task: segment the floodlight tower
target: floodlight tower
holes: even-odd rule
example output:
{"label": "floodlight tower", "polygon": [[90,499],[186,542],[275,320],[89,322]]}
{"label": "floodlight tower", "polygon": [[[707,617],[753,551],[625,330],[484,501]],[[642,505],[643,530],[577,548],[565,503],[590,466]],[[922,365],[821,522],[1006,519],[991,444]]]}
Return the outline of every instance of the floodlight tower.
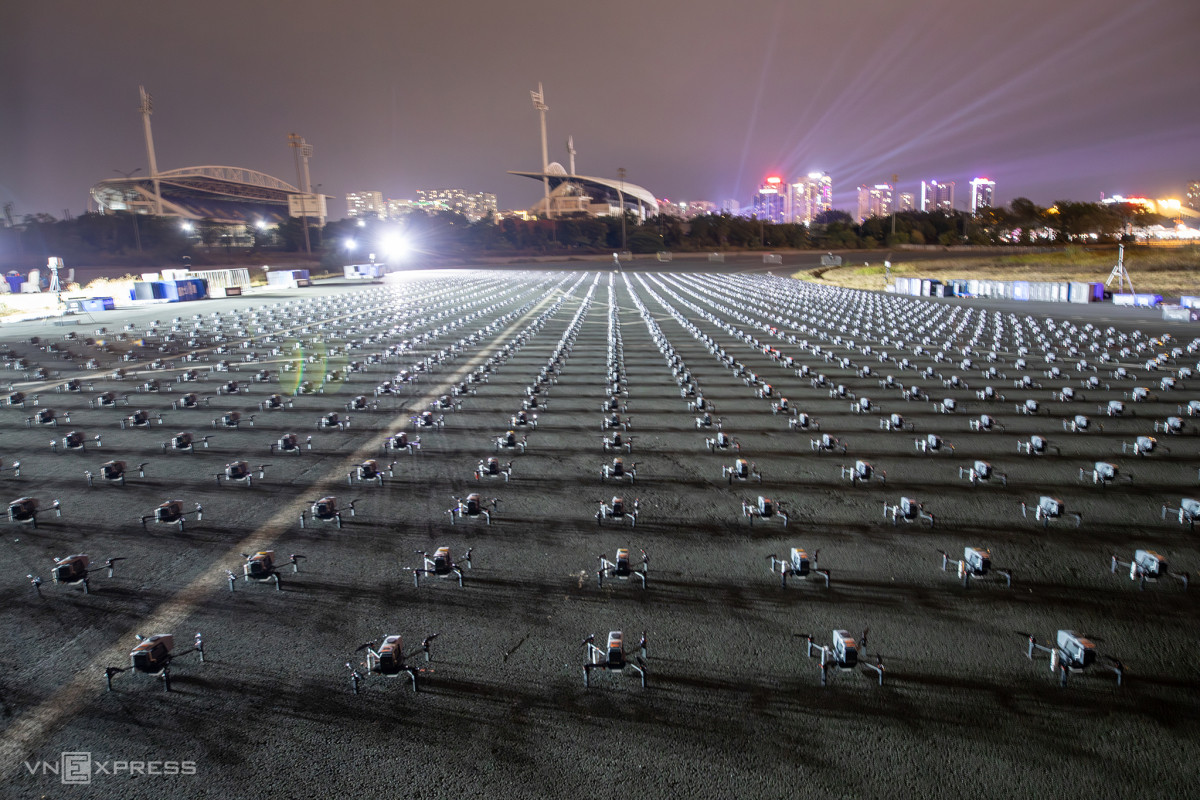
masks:
{"label": "floodlight tower", "polygon": [[145,90],[144,86],[139,86],[140,98],[140,105],[139,110],[143,117],[145,141],[147,150],[149,170],[153,183],[155,198],[155,212],[157,216],[162,216],[162,205],[159,180],[156,162],[156,157],[153,142],[150,118],[153,110],[152,96]]}
{"label": "floodlight tower", "polygon": [[548,157],[546,127],[546,112],[548,108],[544,101],[544,94],[541,82],[539,82],[538,90],[530,92],[534,107],[540,115],[542,162],[542,168],[546,214],[548,218],[553,217],[550,205],[548,178],[546,174],[548,166]]}
{"label": "floodlight tower", "polygon": [[[302,197],[301,217],[305,243],[306,253],[311,255],[311,244],[308,226],[308,200],[311,195],[308,179],[308,160],[314,151],[313,147],[305,142],[304,138],[298,134],[292,133],[288,135],[288,144],[293,149],[298,181],[301,185]],[[303,168],[300,162],[303,157]]]}
{"label": "floodlight tower", "polygon": [[573,144],[573,136],[569,135],[567,143],[569,158],[569,172],[571,176],[575,176],[575,159],[576,151]]}

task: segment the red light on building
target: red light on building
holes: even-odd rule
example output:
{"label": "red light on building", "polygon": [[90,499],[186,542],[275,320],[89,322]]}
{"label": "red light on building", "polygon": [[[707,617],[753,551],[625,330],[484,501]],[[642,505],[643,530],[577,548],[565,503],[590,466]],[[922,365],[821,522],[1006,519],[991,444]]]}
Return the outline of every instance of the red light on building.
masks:
{"label": "red light on building", "polygon": [[782,184],[782,178],[778,176],[771,176],[766,178],[766,183],[773,185]]}

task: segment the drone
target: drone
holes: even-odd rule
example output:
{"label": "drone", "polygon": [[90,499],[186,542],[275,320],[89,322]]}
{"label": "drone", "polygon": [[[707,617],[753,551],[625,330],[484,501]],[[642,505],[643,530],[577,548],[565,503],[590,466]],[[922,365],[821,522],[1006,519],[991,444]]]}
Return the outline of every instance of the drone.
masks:
{"label": "drone", "polygon": [[[454,496],[455,506],[447,510],[453,525],[456,519],[468,519],[481,517],[485,519],[487,525],[491,525],[491,517],[500,502],[500,498],[492,498],[486,501],[477,493],[471,493],[464,499]],[[486,505],[491,505],[491,511],[487,510]]]}
{"label": "drone", "polygon": [[[102,479],[111,483],[118,483],[125,486],[127,465],[125,461],[113,460],[101,465],[99,474]],[[93,486],[94,473],[85,469],[84,473],[89,489]],[[141,478],[145,478],[145,468],[149,462],[142,462],[136,468]]]}
{"label": "drone", "polygon": [[780,413],[787,414],[791,411],[791,407],[788,398],[782,396],[779,401],[771,403],[772,412],[775,416]]}
{"label": "drone", "polygon": [[746,500],[742,499],[742,513],[748,519],[752,528],[755,517],[766,521],[776,517],[782,520],[784,527],[788,525],[788,516],[782,501],[775,501],[759,494],[757,501],[753,504]]}
{"label": "drone", "polygon": [[495,448],[498,452],[501,449],[519,449],[523,454],[525,451],[527,437],[523,435],[518,439],[514,430],[509,430],[503,435],[496,438],[495,443]]}
{"label": "drone", "polygon": [[811,449],[820,453],[829,452],[840,449],[843,455],[847,452],[847,446],[843,441],[826,433],[821,435],[820,439],[810,439],[810,446]]}
{"label": "drone", "polygon": [[959,467],[959,478],[965,477],[973,486],[977,486],[981,483],[990,481],[993,476],[1001,482],[1003,486],[1007,487],[1007,474],[995,472],[989,462],[981,460],[976,460],[971,467]]}
{"label": "drone", "polygon": [[994,428],[998,428],[1002,431],[1006,428],[988,414],[982,414],[976,419],[969,420],[969,426],[972,431],[985,432],[990,431]]}
{"label": "drone", "polygon": [[713,452],[717,450],[727,450],[732,449],[736,451],[740,451],[740,443],[725,432],[720,431],[712,438],[705,438],[705,445]]}
{"label": "drone", "polygon": [[[26,418],[26,423],[27,427],[33,427],[34,425],[47,426],[58,426],[57,412],[53,409],[49,408],[41,408],[33,416]],[[63,419],[70,424],[70,417],[69,412],[63,414]]]}
{"label": "drone", "polygon": [[1147,582],[1173,577],[1179,579],[1182,583],[1185,591],[1189,588],[1190,576],[1185,572],[1176,574],[1169,572],[1167,559],[1153,551],[1137,549],[1131,562],[1120,561],[1114,553],[1111,560],[1111,571],[1114,575],[1119,568],[1128,567],[1129,579],[1139,581],[1139,589],[1144,590]]}
{"label": "drone", "polygon": [[747,459],[737,458],[733,465],[722,466],[722,475],[727,478],[730,486],[735,479],[743,482],[747,482],[752,478],[756,479],[758,483],[762,484],[762,476],[755,463],[745,460]]}
{"label": "drone", "polygon": [[937,434],[929,433],[924,439],[919,438],[914,440],[915,449],[924,453],[933,453],[942,452],[944,448],[948,448],[950,452],[954,452],[954,445],[941,439]]}
{"label": "drone", "polygon": [[163,524],[178,524],[180,532],[184,532],[186,514],[196,514],[196,521],[202,521],[203,515],[202,504],[196,503],[194,511],[184,513],[182,500],[170,500],[158,505],[150,515],[145,515],[140,518],[144,529],[146,528],[147,521]]}
{"label": "drone", "polygon": [[1169,434],[1177,435],[1183,433],[1184,429],[1184,422],[1182,417],[1178,416],[1170,416],[1163,420],[1154,422],[1154,431]]}
{"label": "drone", "polygon": [[[1077,528],[1081,525],[1082,518],[1081,514],[1073,512],[1067,513],[1061,500],[1047,496],[1040,496],[1035,512],[1035,520],[1042,522],[1043,527],[1047,527],[1050,521],[1066,516],[1073,517]],[[1027,518],[1027,503],[1021,502],[1022,516]]]}
{"label": "drone", "polygon": [[[410,676],[414,692],[418,691],[418,672],[423,671],[408,664],[407,660],[423,651],[426,663],[431,660],[430,644],[439,634],[435,634],[425,637],[419,649],[407,654],[403,650],[403,638],[398,635],[387,635],[377,650],[374,646],[374,642],[369,642],[359,646],[355,652],[366,651],[367,655],[366,667],[368,674],[376,674],[386,678],[396,678],[403,674]],[[354,694],[359,694],[359,683],[364,677],[347,662],[347,667],[351,669],[351,680]]]}
{"label": "drone", "polygon": [[1142,435],[1137,437],[1135,441],[1131,443],[1122,442],[1122,453],[1126,452],[1127,448],[1133,452],[1137,456],[1144,456],[1152,452],[1159,447],[1169,453],[1171,451],[1167,447],[1158,445],[1157,439],[1151,436]]}
{"label": "drone", "polygon": [[426,427],[440,429],[445,428],[444,415],[438,415],[435,417],[432,411],[427,410],[411,418],[414,427]]}
{"label": "drone", "polygon": [[709,412],[705,412],[700,416],[695,418],[695,424],[697,429],[715,427],[720,430],[722,426],[722,419],[719,417],[715,417]]}
{"label": "drone", "polygon": [[[281,453],[292,453],[300,455],[302,451],[297,435],[293,433],[286,433],[274,443],[269,446],[269,451],[272,455],[277,451]],[[307,436],[305,444],[305,449],[312,450],[312,436]]]}
{"label": "drone", "polygon": [[[212,428],[221,427],[238,429],[242,421],[242,415],[237,411],[229,411],[212,421]],[[249,426],[253,427],[255,415],[248,415],[247,418]]]}
{"label": "drone", "polygon": [[[1086,415],[1076,415],[1070,419],[1064,419],[1062,422],[1063,429],[1075,433],[1080,433],[1085,432],[1091,428],[1091,420]],[[1104,428],[1100,425],[1096,425],[1097,429],[1102,432]]]}
{"label": "drone", "polygon": [[[623,431],[628,431],[631,426],[631,418],[627,417],[623,419],[618,413],[614,413],[602,419],[601,430],[606,430],[619,428]],[[700,427],[698,423],[697,427]]]}
{"label": "drone", "polygon": [[924,504],[908,497],[901,497],[898,504],[890,505],[885,501],[883,507],[883,515],[885,520],[890,513],[895,526],[900,520],[910,524],[923,519],[928,521],[930,528],[934,527],[935,519],[933,514],[924,510]]}
{"label": "drone", "polygon": [[815,551],[811,562],[806,551],[801,548],[792,547],[789,560],[778,559],[774,554],[769,555],[770,565],[770,572],[779,574],[782,588],[786,588],[788,578],[792,577],[805,580],[814,572],[824,577],[826,588],[829,588],[830,580],[830,574],[829,570],[818,568],[819,562],[819,550]]}
{"label": "drone", "polygon": [[172,400],[172,409],[176,410],[185,409],[192,409],[199,408],[202,404],[207,408],[210,404],[210,400],[207,396],[201,400],[195,393],[186,393],[177,400]]}
{"label": "drone", "polygon": [[[281,578],[275,563],[275,551],[268,550],[249,554],[241,554],[247,560],[243,565],[243,581],[253,580],[259,582],[274,582],[277,591],[282,591]],[[291,554],[288,559],[293,568],[293,573],[298,573],[298,561],[306,556],[299,554]],[[236,577],[232,571],[226,571],[230,592],[235,591]]]}
{"label": "drone", "polygon": [[[942,557],[942,571],[946,572],[950,563],[957,563],[957,575],[962,581],[963,588],[967,589],[972,579],[981,579],[987,577],[992,570],[990,550],[984,548],[965,546],[962,560],[953,561],[945,551],[939,551]],[[997,569],[995,573],[1003,578],[1010,589],[1012,582],[1012,571],[1007,569]]]}
{"label": "drone", "polygon": [[[170,441],[161,443],[161,451],[165,453],[168,449],[176,451],[194,453],[195,438],[193,434],[189,432],[180,432],[172,437]],[[200,439],[201,444],[207,449],[209,440],[212,436],[205,436]]]}
{"label": "drone", "polygon": [[[859,661],[858,654],[859,645],[847,630],[836,629],[832,631],[831,646],[815,644],[812,635],[803,634],[807,641],[807,657],[812,658],[814,648],[820,652],[821,687],[827,687],[829,668],[832,665],[844,672],[852,672],[859,664],[877,673],[879,686],[883,686],[884,667],[881,655],[877,657],[877,664],[872,664]],[[865,652],[868,630],[864,630],[861,639],[861,645]]]}
{"label": "drone", "polygon": [[164,691],[170,692],[170,666],[174,659],[192,652],[198,652],[201,664],[205,661],[201,633],[196,633],[193,648],[181,653],[173,654],[174,638],[173,634],[156,634],[149,637],[136,636],[138,643],[130,653],[130,666],[125,668],[109,667],[105,669],[107,691],[112,691],[112,677],[119,673],[130,670],[162,678]]}
{"label": "drone", "polygon": [[[151,425],[151,413],[143,409],[138,409],[131,414],[120,421],[120,429],[139,428],[149,428]],[[153,418],[157,424],[162,424],[163,419],[161,414],[155,414]]]}
{"label": "drone", "polygon": [[617,457],[612,460],[611,464],[602,465],[601,470],[601,481],[611,478],[619,480],[623,478],[628,477],[632,485],[635,481],[637,472],[637,462],[626,465],[621,457]]}
{"label": "drone", "polygon": [[648,642],[644,633],[639,642],[639,652],[635,663],[629,661],[624,649],[624,639],[622,631],[609,631],[606,649],[601,649],[595,645],[595,635],[590,635],[582,642],[587,650],[583,667],[585,688],[590,686],[591,670],[599,670],[622,674],[627,666],[640,676],[642,688],[646,688],[647,670],[646,663]]}
{"label": "drone", "polygon": [[[105,391],[89,401],[89,408],[112,408],[117,406],[118,402],[124,405],[128,405],[128,399],[126,395],[118,397],[113,391]],[[9,401],[9,405],[14,405],[11,395]],[[23,407],[23,395],[21,395],[22,399],[21,404]]]}
{"label": "drone", "polygon": [[[368,459],[355,466],[353,470],[347,473],[347,481],[351,486],[356,478],[361,482],[376,481],[383,487],[384,470],[375,459]],[[386,473],[388,477],[394,477],[394,470],[395,462],[391,462],[386,467]]]}
{"label": "drone", "polygon": [[537,414],[529,414],[523,410],[518,412],[510,418],[510,423],[514,428],[517,427],[527,426],[531,428],[537,428]]}
{"label": "drone", "polygon": [[[338,499],[334,496],[326,496],[312,502],[308,511],[302,511],[300,515],[300,527],[305,529],[308,518],[322,522],[334,522],[339,529],[343,528],[342,512],[338,505]],[[349,502],[346,507],[351,517],[355,516],[355,507],[357,499]]]}
{"label": "drone", "polygon": [[[1088,639],[1070,630],[1058,630],[1056,637],[1056,642],[1054,647],[1039,644],[1034,636],[1027,635],[1028,642],[1027,657],[1032,661],[1037,650],[1049,653],[1051,673],[1058,672],[1060,676],[1060,687],[1066,688],[1069,672],[1081,672],[1097,662],[1097,655],[1094,644]],[[1115,672],[1118,687],[1123,684],[1124,670],[1123,664],[1117,659],[1106,657],[1107,663],[1102,665]]]}
{"label": "drone", "polygon": [[277,394],[272,394],[259,403],[259,407],[261,411],[282,410],[293,407],[294,403],[290,398],[285,398],[281,395]]}
{"label": "drone", "polygon": [[1165,520],[1168,512],[1178,516],[1179,524],[1189,524],[1189,529],[1194,531],[1195,520],[1200,519],[1200,500],[1182,497],[1179,508],[1171,508],[1166,505],[1162,506],[1161,517]]}
{"label": "drone", "polygon": [[[86,554],[78,554],[60,558],[55,558],[52,574],[54,584],[73,585],[82,585],[85,594],[90,594],[89,577],[90,557]],[[115,563],[126,559],[122,558],[108,558],[104,564],[104,568],[108,570],[108,577],[112,579],[115,568]],[[27,575],[35,589],[40,595],[41,578],[31,575]]]}
{"label": "drone", "polygon": [[[37,516],[39,512],[40,501],[36,498],[26,496],[13,501],[8,505],[8,518],[10,522],[21,523],[31,523],[33,528],[38,528]],[[62,517],[60,501],[54,500],[51,508],[55,513],[57,517]]]}
{"label": "drone", "polygon": [[457,578],[460,589],[463,585],[463,574],[461,565],[468,569],[472,568],[471,554],[474,548],[468,548],[460,561],[456,563],[452,557],[448,546],[440,546],[431,557],[426,551],[420,550],[415,551],[423,557],[424,567],[412,569],[415,587],[419,588],[419,581],[422,574],[444,579],[454,574]]}
{"label": "drone", "polygon": [[478,481],[485,477],[490,478],[503,477],[504,481],[508,482],[510,478],[512,470],[512,461],[502,464],[497,457],[491,456],[479,461],[474,473],[475,480]]}
{"label": "drone", "polygon": [[789,418],[788,422],[790,430],[820,430],[820,425],[818,421],[805,412],[800,412]]}
{"label": "drone", "polygon": [[369,400],[365,395],[358,395],[346,403],[345,407],[347,411],[373,411],[378,409],[378,402]]}
{"label": "drone", "polygon": [[[841,466],[841,478],[850,480],[853,486],[860,482],[865,482],[870,480],[876,473],[873,467],[870,463],[863,460],[857,460],[853,467]],[[880,484],[886,484],[886,471],[878,471]]]}
{"label": "drone", "polygon": [[343,420],[337,412],[329,412],[320,417],[316,425],[318,430],[336,428],[343,431],[349,427],[350,423],[349,419]]}
{"label": "drone", "polygon": [[[1118,466],[1110,462],[1097,461],[1092,465],[1091,476],[1093,484],[1098,484],[1105,488],[1110,483],[1115,483],[1120,477],[1120,471]],[[1088,473],[1088,468],[1079,468],[1078,480],[1086,480]],[[1132,476],[1126,476],[1125,480],[1132,482]]]}
{"label": "drone", "polygon": [[605,518],[617,520],[628,520],[633,528],[636,524],[641,502],[636,498],[631,506],[627,506],[623,498],[614,495],[609,503],[599,501],[599,509],[595,515],[598,525],[602,524]]}
{"label": "drone", "polygon": [[[214,473],[218,487],[223,479],[232,482],[244,482],[248,488],[252,485],[252,469],[246,461],[237,460],[226,464],[223,473]],[[259,480],[265,479],[265,470],[270,464],[260,464],[257,469]]]}
{"label": "drone", "polygon": [[[86,435],[82,432],[77,430],[73,430],[61,439],[61,443],[64,450],[73,450],[81,452],[86,452]],[[50,445],[51,451],[57,453],[59,444],[58,440],[51,440]],[[102,436],[98,434],[92,438],[96,443],[96,447],[102,447]]]}
{"label": "drone", "polygon": [[1060,448],[1051,444],[1044,437],[1037,435],[1031,435],[1028,441],[1017,443],[1017,452],[1020,453],[1024,452],[1032,456],[1037,455],[1045,455],[1050,449],[1054,450],[1056,454],[1061,454]]}
{"label": "drone", "polygon": [[632,452],[633,441],[637,437],[627,436],[623,436],[621,432],[615,430],[610,436],[601,438],[603,449],[606,453],[613,450],[619,452],[623,448],[627,454]]}
{"label": "drone", "polygon": [[888,417],[880,418],[879,423],[879,428],[888,431],[904,431],[913,432],[916,426],[910,422],[906,422],[903,416],[898,413],[893,413]]}
{"label": "drone", "polygon": [[385,453],[407,451],[411,455],[415,455],[416,450],[420,449],[421,445],[419,436],[414,437],[410,440],[406,432],[401,431],[385,438],[381,446],[381,450]]}
{"label": "drone", "polygon": [[634,569],[630,557],[630,552],[628,548],[621,547],[616,550],[614,560],[610,561],[604,554],[598,555],[599,567],[597,571],[598,587],[602,588],[605,577],[626,581],[632,576],[636,576],[640,579],[642,588],[646,588],[648,569],[648,556],[645,550],[640,551],[642,556],[641,569]]}

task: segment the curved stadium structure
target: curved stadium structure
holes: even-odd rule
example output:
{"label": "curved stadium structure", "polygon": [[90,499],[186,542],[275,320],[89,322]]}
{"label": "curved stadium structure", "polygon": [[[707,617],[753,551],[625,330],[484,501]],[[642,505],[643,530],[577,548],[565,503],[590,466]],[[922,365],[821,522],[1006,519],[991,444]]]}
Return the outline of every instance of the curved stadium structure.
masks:
{"label": "curved stadium structure", "polygon": [[[157,199],[161,199],[163,215],[192,220],[206,220],[228,224],[253,224],[262,221],[273,226],[288,219],[288,196],[301,193],[297,188],[281,180],[251,169],[223,166],[198,166],[159,172],[157,178],[146,176],[105,179],[93,186],[89,194],[100,212],[125,210],[137,213],[154,213]],[[158,198],[154,195],[156,179],[158,184]]]}

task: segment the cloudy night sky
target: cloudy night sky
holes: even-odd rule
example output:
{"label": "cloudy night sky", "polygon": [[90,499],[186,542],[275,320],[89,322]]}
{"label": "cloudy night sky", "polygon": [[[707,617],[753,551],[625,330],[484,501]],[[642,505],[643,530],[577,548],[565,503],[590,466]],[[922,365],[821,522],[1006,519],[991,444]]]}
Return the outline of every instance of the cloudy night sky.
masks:
{"label": "cloudy night sky", "polygon": [[541,184],[505,172],[540,167],[539,123],[528,92],[544,82],[551,159],[567,163],[566,138],[574,135],[578,173],[611,177],[624,166],[631,181],[672,200],[747,200],[764,176],[828,171],[834,179],[835,206],[852,209],[855,186],[898,178],[898,190],[916,192],[920,179],[956,180],[959,208],[975,175],[997,180],[997,200],[1096,200],[1100,193],[1179,197],[1188,179],[1200,179],[1200,6],[1195,0],[966,0],[725,1],[493,2],[380,0],[228,2],[42,0],[4,3],[0,15],[0,202],[13,202],[15,214],[84,212],[92,183],[147,164],[137,103],[139,83],[154,95],[154,134],[160,170],[209,164],[252,168],[297,183],[286,134],[297,131],[315,146],[311,178],[328,195],[371,189],[408,199],[420,188],[453,187],[496,193],[502,210],[535,203]]}

